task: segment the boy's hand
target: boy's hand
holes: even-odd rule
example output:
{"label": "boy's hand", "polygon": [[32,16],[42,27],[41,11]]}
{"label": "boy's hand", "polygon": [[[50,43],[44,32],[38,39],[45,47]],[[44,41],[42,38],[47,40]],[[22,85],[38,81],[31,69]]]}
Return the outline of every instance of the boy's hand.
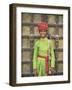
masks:
{"label": "boy's hand", "polygon": [[49,74],[54,74],[55,72],[55,70],[52,66],[49,70]]}
{"label": "boy's hand", "polygon": [[34,74],[35,77],[37,74],[37,70],[35,68],[33,72]]}

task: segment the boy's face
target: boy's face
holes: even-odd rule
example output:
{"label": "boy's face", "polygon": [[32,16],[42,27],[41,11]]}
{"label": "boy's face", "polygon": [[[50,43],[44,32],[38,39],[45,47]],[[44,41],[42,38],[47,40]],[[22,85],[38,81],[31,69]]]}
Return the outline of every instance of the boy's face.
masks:
{"label": "boy's face", "polygon": [[40,33],[40,37],[44,38],[46,35],[46,31],[40,31],[42,32],[38,32]]}

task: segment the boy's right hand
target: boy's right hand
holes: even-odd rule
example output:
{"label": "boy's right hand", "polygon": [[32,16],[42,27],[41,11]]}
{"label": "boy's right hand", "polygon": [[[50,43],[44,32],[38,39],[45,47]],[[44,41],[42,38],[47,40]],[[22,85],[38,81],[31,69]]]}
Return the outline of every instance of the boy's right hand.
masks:
{"label": "boy's right hand", "polygon": [[36,75],[37,77],[37,70],[35,68],[33,72],[35,77]]}

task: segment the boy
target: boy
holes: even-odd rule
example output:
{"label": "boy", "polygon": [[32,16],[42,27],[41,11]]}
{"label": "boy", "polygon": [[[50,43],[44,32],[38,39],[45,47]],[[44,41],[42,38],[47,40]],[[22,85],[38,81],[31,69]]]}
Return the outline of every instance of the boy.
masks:
{"label": "boy", "polygon": [[[44,22],[40,23],[39,22],[38,27],[40,35],[40,39],[39,40],[35,42],[34,48],[33,61],[33,70],[34,76],[47,76],[47,75],[52,73],[54,71],[55,65],[55,58],[53,45],[52,41],[47,38],[46,33],[46,32],[48,28],[48,24]],[[49,69],[49,60],[51,60],[51,66]]]}

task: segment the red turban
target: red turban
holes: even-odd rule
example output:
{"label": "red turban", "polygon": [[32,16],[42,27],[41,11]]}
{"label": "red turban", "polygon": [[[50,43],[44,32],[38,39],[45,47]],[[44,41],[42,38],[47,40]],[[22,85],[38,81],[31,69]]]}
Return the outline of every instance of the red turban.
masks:
{"label": "red turban", "polygon": [[48,24],[46,22],[42,22],[38,24],[38,26],[39,32],[44,31],[46,31],[48,28]]}

